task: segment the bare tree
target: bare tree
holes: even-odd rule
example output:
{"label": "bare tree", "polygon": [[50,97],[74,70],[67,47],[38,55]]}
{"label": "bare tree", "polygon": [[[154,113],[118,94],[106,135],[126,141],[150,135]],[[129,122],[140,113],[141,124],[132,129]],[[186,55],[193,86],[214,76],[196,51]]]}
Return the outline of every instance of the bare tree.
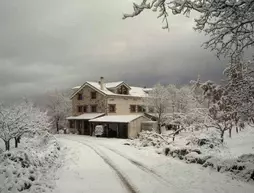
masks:
{"label": "bare tree", "polygon": [[169,102],[169,93],[167,87],[164,86],[160,84],[158,84],[154,86],[154,87],[149,93],[149,98],[148,96],[145,100],[146,105],[153,108],[154,112],[156,115],[158,123],[158,133],[161,133],[161,126],[165,123],[170,103]]}
{"label": "bare tree", "polygon": [[48,94],[48,104],[47,104],[49,111],[49,115],[51,116],[57,132],[59,132],[61,123],[65,122],[66,117],[71,114],[71,102],[70,100],[67,92],[62,92],[58,90],[54,90],[56,91],[50,92]]}
{"label": "bare tree", "polygon": [[229,56],[233,59],[233,58],[241,56],[246,48],[253,46],[254,42],[254,0],[180,0],[142,0],[141,4],[133,3],[133,13],[129,14],[124,14],[123,19],[136,16],[140,14],[145,10],[152,10],[159,13],[158,18],[163,18],[163,22],[165,23],[164,29],[169,29],[168,19],[169,13],[173,15],[182,14],[188,17],[192,11],[199,13],[199,17],[195,19],[196,26],[194,29],[201,32],[201,31],[210,36],[210,39],[204,43],[204,47],[216,51],[218,56],[222,55]]}

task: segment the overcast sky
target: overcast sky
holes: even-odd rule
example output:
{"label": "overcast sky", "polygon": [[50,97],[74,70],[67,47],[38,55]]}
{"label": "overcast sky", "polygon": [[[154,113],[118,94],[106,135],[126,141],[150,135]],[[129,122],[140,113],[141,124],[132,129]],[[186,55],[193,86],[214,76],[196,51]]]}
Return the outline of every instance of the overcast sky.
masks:
{"label": "overcast sky", "polygon": [[161,29],[161,20],[157,19],[155,13],[148,12],[136,18],[125,20],[121,20],[123,12],[130,12],[132,8],[131,0],[4,0],[0,0],[0,100],[12,99],[24,96],[36,95],[55,88],[61,89],[79,85],[88,80],[99,80],[99,76],[104,76],[107,81],[124,80],[133,85],[151,86],[158,82],[183,84],[188,82],[199,74],[204,79],[220,79],[224,62],[218,60],[211,52],[200,47],[205,38],[193,30],[193,19],[176,16],[169,18],[170,32]]}

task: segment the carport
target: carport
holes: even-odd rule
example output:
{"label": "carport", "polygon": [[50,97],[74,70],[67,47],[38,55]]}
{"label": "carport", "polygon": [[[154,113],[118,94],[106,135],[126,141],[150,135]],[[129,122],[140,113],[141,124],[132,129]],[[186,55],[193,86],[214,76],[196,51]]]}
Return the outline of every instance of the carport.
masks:
{"label": "carport", "polygon": [[90,123],[92,123],[92,133],[94,133],[95,126],[98,125],[103,125],[104,127],[105,137],[127,138],[133,138],[137,136],[141,129],[141,122],[148,119],[143,116],[144,115],[107,115],[109,116],[104,116],[97,118],[89,120]]}
{"label": "carport", "polygon": [[73,130],[77,130],[81,135],[90,135],[92,134],[91,130],[92,126],[89,121],[91,119],[93,119],[104,115],[104,113],[85,113],[78,116],[72,116],[65,118],[68,120],[69,124],[69,128]]}

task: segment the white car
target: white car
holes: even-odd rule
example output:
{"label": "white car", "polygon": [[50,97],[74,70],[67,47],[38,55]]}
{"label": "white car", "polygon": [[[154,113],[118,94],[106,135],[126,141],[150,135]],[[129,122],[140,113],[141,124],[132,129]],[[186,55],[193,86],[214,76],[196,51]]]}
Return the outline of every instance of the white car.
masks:
{"label": "white car", "polygon": [[103,125],[97,125],[95,128],[95,129],[94,133],[96,137],[102,136],[104,132],[104,128]]}

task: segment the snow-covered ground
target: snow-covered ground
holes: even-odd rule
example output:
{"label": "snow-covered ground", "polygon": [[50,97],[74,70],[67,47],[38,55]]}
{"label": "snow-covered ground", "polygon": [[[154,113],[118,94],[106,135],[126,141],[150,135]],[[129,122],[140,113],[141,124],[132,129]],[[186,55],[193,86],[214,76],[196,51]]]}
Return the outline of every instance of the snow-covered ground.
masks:
{"label": "snow-covered ground", "polygon": [[[211,154],[217,157],[226,158],[235,158],[240,156],[244,154],[254,153],[254,127],[249,126],[247,125],[245,129],[236,133],[235,129],[232,130],[232,137],[230,138],[227,131],[225,134],[224,139],[224,144],[218,148],[213,149],[209,149],[208,155],[212,155]],[[197,131],[193,133],[191,132],[182,132],[178,135],[176,137],[174,144],[178,146],[185,146],[186,144],[189,140],[191,135],[201,138],[211,137],[211,134],[215,135],[214,134],[218,131],[212,127],[208,132],[206,129],[203,131]],[[172,131],[166,131],[165,134],[168,132],[170,133]],[[217,134],[218,139],[219,138],[219,134]],[[210,134],[210,136],[207,135]]]}
{"label": "snow-covered ground", "polygon": [[130,144],[135,147],[147,151],[152,149],[157,152],[165,155],[180,159],[188,163],[196,163],[201,165],[204,167],[210,167],[219,172],[226,172],[235,178],[253,183],[254,177],[254,131],[253,127],[248,126],[237,134],[233,129],[231,138],[230,139],[228,133],[225,133],[224,141],[223,145],[220,139],[220,135],[217,130],[212,128],[208,130],[206,129],[192,132],[188,131],[185,131],[176,136],[175,141],[172,141],[172,137],[169,137],[168,133],[169,131],[164,132],[162,136],[152,132],[141,132],[139,138],[133,140],[129,140]]}
{"label": "snow-covered ground", "polygon": [[223,150],[227,151],[228,149],[228,156],[231,157],[237,157],[242,155],[245,154],[253,153],[254,155],[254,127],[247,126],[244,130],[240,131],[238,132],[240,133],[235,133],[235,130],[232,131],[232,138],[229,138],[227,132],[225,135],[225,144],[226,148]]}
{"label": "snow-covered ground", "polygon": [[[38,137],[28,138],[24,137],[22,138],[18,148],[14,148],[11,142],[11,150],[6,152],[0,152],[0,193],[15,193],[19,192],[28,193],[35,193],[50,192],[55,186],[55,176],[54,174],[58,167],[60,166],[59,153],[60,148],[57,142],[53,136],[46,137]],[[1,150],[3,147],[3,143],[0,143]]]}
{"label": "snow-covered ground", "polygon": [[208,168],[204,168],[199,165],[193,164],[187,164],[179,160],[157,154],[152,148],[143,149],[139,150],[131,146],[123,145],[127,140],[116,139],[94,138],[94,137],[71,135],[59,135],[58,138],[65,155],[63,160],[64,162],[63,167],[59,169],[57,173],[58,179],[56,182],[56,186],[54,193],[70,192],[75,193],[88,192],[92,193],[109,192],[120,192],[159,193],[177,192],[186,193],[199,193],[203,192],[212,193],[216,192],[221,193],[232,193],[237,192],[250,193],[254,193],[254,185],[233,179],[229,176],[215,171]]}

